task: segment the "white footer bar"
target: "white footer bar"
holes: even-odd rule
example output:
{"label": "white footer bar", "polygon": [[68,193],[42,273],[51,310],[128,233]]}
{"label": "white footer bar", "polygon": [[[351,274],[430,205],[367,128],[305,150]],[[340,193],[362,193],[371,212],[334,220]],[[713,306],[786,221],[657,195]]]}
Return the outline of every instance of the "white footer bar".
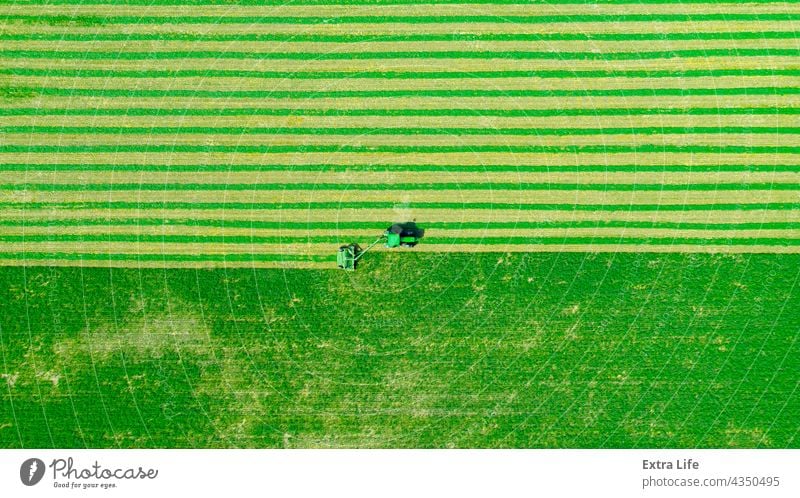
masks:
{"label": "white footer bar", "polygon": [[800,496],[800,450],[33,450],[0,450],[0,497],[76,496],[120,497],[163,496],[299,496],[322,497],[431,497],[638,496],[692,496],[715,497],[746,496],[771,497]]}

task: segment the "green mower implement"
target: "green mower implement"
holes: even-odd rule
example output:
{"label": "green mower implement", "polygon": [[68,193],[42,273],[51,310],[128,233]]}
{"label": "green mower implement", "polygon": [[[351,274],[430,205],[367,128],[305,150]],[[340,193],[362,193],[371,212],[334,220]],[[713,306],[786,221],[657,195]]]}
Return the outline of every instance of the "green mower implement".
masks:
{"label": "green mower implement", "polygon": [[369,250],[379,243],[385,241],[385,247],[389,248],[406,247],[414,247],[422,236],[422,230],[418,229],[414,223],[407,223],[405,224],[394,224],[390,227],[366,248],[362,250],[358,244],[354,243],[346,245],[340,246],[337,255],[337,266],[347,271],[354,271],[358,260]]}

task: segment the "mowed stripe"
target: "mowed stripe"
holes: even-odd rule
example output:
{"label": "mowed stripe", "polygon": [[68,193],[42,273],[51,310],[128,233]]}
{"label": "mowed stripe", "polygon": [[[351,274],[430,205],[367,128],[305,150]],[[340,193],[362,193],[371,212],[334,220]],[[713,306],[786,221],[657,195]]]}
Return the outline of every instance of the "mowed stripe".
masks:
{"label": "mowed stripe", "polygon": [[[445,65],[442,58],[405,58],[383,59],[376,63],[376,59],[322,60],[271,59],[267,60],[223,58],[192,58],[176,60],[169,64],[162,59],[157,59],[5,58],[3,67],[8,69],[134,71],[164,71],[170,69],[188,71],[204,70],[267,73],[291,73],[300,74],[345,72],[354,76],[359,73],[431,73],[454,72],[458,73],[509,72],[525,73],[540,72],[594,72],[611,71],[616,75],[629,71],[669,71],[675,73],[690,71],[727,70],[762,70],[761,76],[771,76],[770,71],[790,70],[796,68],[797,57],[772,55],[738,57],[734,56],[707,58],[699,55],[695,57],[632,59],[608,61],[571,59],[569,66],[565,66],[565,61],[557,58],[540,59],[478,58],[449,59]],[[646,49],[668,52],[675,46],[672,42],[652,42]],[[594,44],[588,43],[586,49],[591,52]],[[247,48],[249,44],[237,45],[240,50]]]}
{"label": "mowed stripe", "polygon": [[[485,189],[522,190],[546,189],[550,184],[553,190],[590,189],[616,190],[625,189],[657,190],[663,185],[663,190],[729,190],[733,189],[752,190],[764,189],[777,190],[794,189],[791,185],[800,185],[800,169],[796,166],[783,171],[768,167],[761,171],[742,168],[731,170],[700,168],[696,171],[686,169],[638,170],[638,166],[617,170],[602,166],[576,168],[487,166],[482,168],[438,167],[413,166],[408,169],[362,170],[348,171],[346,166],[338,171],[323,165],[317,170],[291,166],[275,170],[265,169],[236,170],[230,167],[209,168],[195,167],[190,171],[168,168],[152,170],[144,177],[137,165],[106,171],[92,169],[71,171],[65,168],[48,170],[30,165],[19,165],[5,173],[0,166],[0,190],[58,191],[80,188],[89,191],[104,190],[103,185],[109,185],[108,191],[129,190],[228,190],[233,191],[252,190],[383,190],[390,188],[409,190],[451,189],[480,190],[483,184]],[[28,171],[24,178],[20,176],[19,171]]]}
{"label": "mowed stripe", "polygon": [[400,126],[375,128],[369,127],[309,127],[305,126],[287,127],[233,127],[213,126],[137,127],[133,126],[117,127],[94,126],[90,127],[62,126],[0,126],[0,134],[83,134],[100,135],[104,134],[175,135],[179,134],[196,135],[339,135],[444,135],[459,136],[480,135],[545,136],[610,135],[702,134],[800,134],[800,126],[691,126],[687,127],[661,126],[640,127],[636,126],[622,127],[571,127],[567,128],[507,127],[405,127]]}
{"label": "mowed stripe", "polygon": [[537,4],[512,1],[416,4],[395,0],[355,3],[306,1],[287,5],[250,4],[224,5],[202,0],[193,5],[126,2],[109,15],[103,2],[1,5],[5,25],[0,37],[0,243],[0,264],[64,264],[118,266],[330,266],[339,243],[369,241],[391,222],[414,220],[427,230],[420,251],[627,251],[800,252],[800,150],[797,96],[800,92],[797,39],[790,24],[800,16],[800,3],[621,2]]}
{"label": "mowed stripe", "polygon": [[77,127],[74,116],[4,116],[0,128],[7,133],[121,133],[146,133],[150,130],[155,134],[171,133],[214,134],[276,134],[281,130],[287,134],[366,134],[420,134],[433,133],[457,135],[462,134],[525,134],[529,135],[580,134],[619,134],[624,130],[638,135],[645,132],[698,134],[702,129],[706,133],[790,133],[798,129],[800,108],[791,109],[794,113],[755,113],[747,115],[747,126],[742,126],[742,114],[722,114],[714,116],[712,124],[707,115],[676,114],[650,115],[621,115],[603,116],[591,115],[517,116],[306,116],[299,120],[293,116],[216,116],[213,120],[195,116],[141,116],[133,115],[111,116],[104,115],[88,116],[80,120],[83,126]]}
{"label": "mowed stripe", "polygon": [[520,32],[494,33],[478,32],[432,33],[407,33],[403,34],[379,32],[368,34],[310,34],[306,32],[298,33],[256,33],[245,31],[237,33],[191,32],[135,32],[111,33],[98,31],[101,27],[91,32],[60,31],[15,32],[10,24],[7,32],[0,33],[0,41],[118,42],[143,41],[240,42],[333,43],[361,44],[367,42],[375,43],[418,42],[459,42],[568,41],[647,41],[724,40],[728,41],[743,40],[792,40],[796,38],[795,31],[730,31],[684,32],[680,31],[655,33],[641,32]]}
{"label": "mowed stripe", "polygon": [[[292,172],[290,178],[294,180],[309,177],[308,181],[319,180],[319,173],[338,174],[359,174],[362,180],[365,174],[378,173],[421,172],[436,172],[439,176],[443,173],[459,173],[458,179],[467,181],[471,178],[484,181],[487,175],[501,173],[546,173],[550,175],[592,173],[700,173],[715,178],[724,178],[725,173],[753,174],[758,173],[774,173],[769,179],[794,179],[784,173],[800,173],[800,164],[663,164],[659,165],[625,164],[546,165],[538,164],[480,164],[476,165],[462,164],[401,164],[397,163],[375,164],[264,164],[257,163],[205,164],[155,164],[145,163],[137,164],[89,163],[77,161],[72,163],[31,162],[27,163],[0,163],[0,172],[27,172],[31,174],[30,178],[38,178],[42,175],[52,175],[52,181],[68,178],[70,173],[95,172],[114,172],[118,178],[125,178],[125,174],[136,173],[136,181],[141,178],[140,172],[157,173],[170,173],[173,178],[182,173],[226,172],[230,175],[245,172],[258,172],[262,174]],[[672,176],[659,176],[659,181],[671,181]]]}
{"label": "mowed stripe", "polygon": [[[507,77],[503,78],[421,78],[410,83],[409,78],[389,78],[385,79],[348,77],[338,78],[273,78],[266,81],[261,78],[240,77],[235,80],[237,93],[230,93],[231,79],[206,76],[179,78],[133,78],[63,77],[53,76],[47,78],[49,87],[41,91],[48,94],[56,93],[58,88],[80,88],[80,93],[92,88],[109,92],[122,89],[136,91],[132,95],[157,95],[143,92],[199,92],[198,87],[203,89],[199,95],[214,95],[218,97],[250,98],[266,91],[276,95],[295,95],[297,100],[310,93],[321,93],[314,99],[325,98],[334,91],[337,99],[348,98],[349,92],[393,92],[386,95],[400,98],[411,83],[420,92],[452,91],[454,97],[468,91],[477,92],[472,98],[499,96],[489,92],[508,91],[527,97],[563,98],[573,96],[576,77],[564,78]],[[578,78],[586,95],[597,97],[637,96],[644,89],[670,93],[678,86],[688,92],[687,96],[702,95],[710,88],[720,88],[720,95],[740,89],[765,88],[760,86],[764,81],[763,75],[733,75],[657,78],[652,81],[646,78],[612,77]],[[800,82],[798,75],[769,74],[769,82],[775,93],[786,94],[785,88],[790,88]],[[8,82],[14,86],[5,87],[7,92],[27,92],[41,82],[40,77],[28,76],[15,76]],[[612,91],[624,92],[617,96]],[[531,93],[530,89],[536,89],[538,93]],[[766,90],[753,90],[757,93]]]}
{"label": "mowed stripe", "polygon": [[[413,122],[432,117],[486,118],[520,118],[609,117],[626,118],[632,116],[679,116],[694,117],[723,116],[740,123],[743,115],[751,119],[763,119],[762,116],[794,116],[800,114],[800,107],[788,107],[789,102],[784,102],[777,97],[772,98],[788,106],[764,107],[731,107],[727,106],[683,107],[654,107],[518,108],[514,109],[457,107],[451,108],[330,108],[290,107],[273,108],[259,107],[188,107],[182,108],[144,107],[121,108],[117,107],[73,108],[51,106],[35,107],[12,107],[0,108],[0,117],[56,116],[71,117],[76,116],[91,117],[94,122],[103,117],[115,117],[109,121],[115,123],[138,117],[158,118],[152,125],[162,124],[178,117],[182,121],[191,116],[216,117],[215,122],[224,123],[223,118],[236,117],[233,123],[241,123],[241,119],[258,119],[257,123],[263,123],[263,117],[317,117],[340,118],[372,117],[389,118],[390,123],[397,123],[399,118],[413,117]],[[31,122],[27,119],[3,119],[4,123],[21,125]],[[58,102],[42,101],[48,104],[64,104]],[[349,120],[341,120],[343,125],[350,124]],[[73,123],[73,119],[67,119],[65,125]],[[355,122],[363,124],[363,119]],[[571,118],[568,122],[577,122]]]}
{"label": "mowed stripe", "polygon": [[[699,33],[699,40],[726,38],[737,39],[738,33],[747,33],[744,39],[754,39],[756,33],[765,33],[764,39],[784,38],[788,35],[771,35],[771,33],[793,33],[792,24],[782,20],[761,19],[757,24],[747,20],[719,19],[700,22],[683,20],[620,23],[610,22],[583,22],[578,25],[568,21],[545,23],[484,22],[480,23],[449,23],[417,25],[405,23],[375,24],[307,24],[300,27],[290,24],[239,24],[225,23],[197,25],[176,23],[154,24],[99,24],[64,18],[55,22],[45,23],[30,23],[7,20],[3,31],[11,42],[20,35],[22,40],[42,36],[64,35],[66,41],[74,37],[83,37],[75,41],[85,41],[87,37],[98,36],[98,41],[123,41],[128,34],[132,41],[171,40],[200,41],[252,41],[343,43],[361,43],[365,41],[445,41],[464,42],[487,41],[530,41],[532,37],[542,36],[544,40],[566,40],[587,41],[598,35],[602,41],[615,41],[620,35],[670,41],[695,39],[694,33]],[[238,37],[233,40],[219,37]]]}
{"label": "mowed stripe", "polygon": [[[398,214],[399,209],[368,207],[363,209],[344,206],[340,208],[327,208],[315,203],[305,208],[259,209],[255,206],[250,209],[198,209],[191,211],[166,207],[154,211],[146,204],[139,209],[111,205],[106,208],[86,209],[60,205],[51,209],[44,206],[26,207],[4,205],[0,217],[0,225],[24,230],[37,227],[61,228],[68,230],[72,227],[105,227],[130,226],[166,229],[173,227],[280,229],[293,230],[338,229],[380,230],[385,228],[385,220]],[[520,210],[512,208],[474,209],[467,211],[413,207],[404,208],[405,212],[416,218],[425,219],[428,229],[477,229],[487,227],[497,229],[520,228],[573,227],[604,227],[621,228],[625,225],[638,228],[731,230],[740,229],[781,229],[800,223],[800,212],[796,209],[780,209],[774,204],[775,209],[717,209],[707,205],[705,210],[686,209],[682,211],[586,210]]]}
{"label": "mowed stripe", "polygon": [[591,190],[493,190],[489,187],[483,190],[415,190],[403,191],[389,187],[379,190],[205,190],[201,191],[156,189],[149,190],[103,191],[71,190],[44,192],[17,190],[0,190],[0,206],[5,208],[46,207],[65,209],[91,208],[98,209],[219,209],[242,210],[275,209],[364,208],[396,209],[400,211],[412,208],[554,210],[640,210],[653,211],[662,206],[665,211],[677,211],[699,209],[794,209],[800,200],[797,190],[668,190],[614,191],[601,189]]}
{"label": "mowed stripe", "polygon": [[[513,14],[475,15],[352,15],[352,7],[344,11],[340,8],[335,9],[339,15],[330,16],[308,15],[235,15],[233,8],[216,9],[208,15],[198,15],[198,9],[184,10],[188,15],[104,15],[78,14],[79,7],[63,8],[63,14],[54,13],[57,9],[48,7],[38,14],[31,14],[32,9],[26,6],[16,9],[5,7],[2,11],[7,22],[56,24],[72,22],[85,25],[174,24],[247,24],[304,26],[309,25],[383,25],[402,24],[423,26],[434,24],[494,24],[498,23],[529,24],[633,23],[657,23],[727,21],[778,21],[787,22],[799,20],[798,5],[776,6],[771,10],[759,5],[748,12],[747,6],[738,8],[723,4],[707,6],[702,10],[719,10],[711,13],[674,13],[688,11],[686,6],[673,6],[667,13],[645,13],[627,14],[623,13],[589,14],[517,15]],[[618,12],[631,12],[633,5],[618,7]],[[652,4],[638,7],[647,12],[654,11]],[[165,14],[175,12],[174,7],[162,10]],[[420,6],[426,12],[430,12],[430,5]],[[151,9],[136,9],[137,13],[143,11],[153,13]],[[408,12],[409,8],[404,6],[397,12]],[[521,12],[531,12],[523,6]],[[319,7],[314,7],[313,11],[319,13]]]}
{"label": "mowed stripe", "polygon": [[437,89],[365,90],[324,90],[320,91],[284,90],[207,90],[185,89],[126,89],[104,88],[29,87],[18,86],[5,88],[5,93],[10,96],[18,95],[22,97],[47,96],[84,96],[114,98],[150,98],[189,97],[197,98],[238,99],[270,98],[275,99],[335,99],[356,98],[360,99],[383,98],[421,97],[512,98],[538,97],[543,98],[582,97],[649,97],[672,96],[736,96],[759,95],[779,96],[800,95],[800,86],[762,86],[683,88],[678,87],[648,88],[558,89]]}
{"label": "mowed stripe", "polygon": [[[150,4],[130,4],[124,1],[116,5],[111,18],[140,16],[150,23],[153,16],[170,19],[177,23],[186,23],[183,19],[201,16],[222,18],[263,17],[265,23],[286,22],[310,23],[318,19],[333,19],[344,22],[352,18],[361,18],[370,23],[398,17],[405,19],[423,19],[438,23],[449,22],[453,18],[499,18],[502,22],[506,17],[551,18],[555,14],[586,17],[607,18],[622,14],[635,14],[668,15],[677,13],[681,16],[718,14],[741,15],[798,13],[797,2],[734,2],[730,0],[719,2],[606,2],[599,2],[485,2],[377,2],[283,3],[227,2],[198,4],[194,2],[165,4],[157,2]],[[60,4],[22,2],[3,6],[1,12],[7,15],[23,14],[48,19],[47,15],[79,17],[108,13],[107,4]]]}

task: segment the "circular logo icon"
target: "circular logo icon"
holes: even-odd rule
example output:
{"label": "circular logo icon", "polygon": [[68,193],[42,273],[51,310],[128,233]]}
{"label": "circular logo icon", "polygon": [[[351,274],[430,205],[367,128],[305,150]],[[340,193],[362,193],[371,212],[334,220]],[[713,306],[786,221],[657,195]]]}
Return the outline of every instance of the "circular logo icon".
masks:
{"label": "circular logo icon", "polygon": [[37,458],[30,458],[23,462],[20,468],[20,478],[23,484],[27,486],[33,486],[40,482],[44,475],[45,470],[45,466],[43,461]]}

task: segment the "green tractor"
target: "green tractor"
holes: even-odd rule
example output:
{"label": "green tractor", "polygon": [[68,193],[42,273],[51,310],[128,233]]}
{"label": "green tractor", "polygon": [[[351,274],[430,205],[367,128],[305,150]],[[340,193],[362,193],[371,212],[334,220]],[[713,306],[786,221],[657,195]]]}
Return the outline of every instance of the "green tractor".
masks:
{"label": "green tractor", "polygon": [[423,234],[423,231],[416,227],[414,223],[398,223],[391,226],[372,243],[365,249],[362,250],[358,244],[353,243],[339,247],[337,254],[337,266],[347,271],[354,271],[358,260],[369,250],[379,243],[385,241],[385,247],[389,248],[406,247],[412,247],[416,245]]}

